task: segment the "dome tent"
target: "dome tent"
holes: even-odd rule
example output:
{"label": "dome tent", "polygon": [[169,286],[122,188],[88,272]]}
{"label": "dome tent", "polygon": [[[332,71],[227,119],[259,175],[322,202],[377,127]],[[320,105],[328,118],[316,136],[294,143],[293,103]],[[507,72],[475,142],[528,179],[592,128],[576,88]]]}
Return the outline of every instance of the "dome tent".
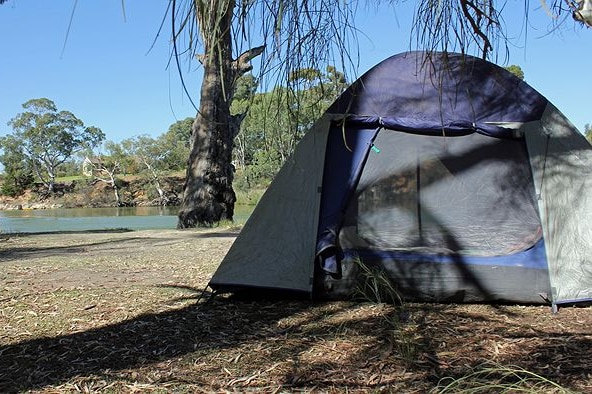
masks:
{"label": "dome tent", "polygon": [[305,136],[275,178],[208,284],[217,292],[265,289],[301,292],[317,298],[341,299],[351,297],[360,281],[356,261],[383,269],[404,299],[428,301],[550,303],[554,305],[592,300],[592,169],[592,146],[552,104],[522,80],[500,67],[480,59],[456,54],[412,52],[396,55],[380,63],[354,82],[332,105]]}

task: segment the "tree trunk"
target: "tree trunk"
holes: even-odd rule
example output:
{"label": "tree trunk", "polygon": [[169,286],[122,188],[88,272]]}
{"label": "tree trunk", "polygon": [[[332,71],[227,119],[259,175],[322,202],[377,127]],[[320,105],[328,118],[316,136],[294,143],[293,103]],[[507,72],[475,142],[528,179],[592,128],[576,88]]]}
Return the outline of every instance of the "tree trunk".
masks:
{"label": "tree trunk", "polygon": [[114,179],[113,181],[113,185],[114,193],[116,201],[116,206],[119,207],[123,206],[123,202],[122,204],[121,199],[119,192],[118,186],[116,184]]}
{"label": "tree trunk", "polygon": [[213,2],[195,2],[196,13],[202,36],[205,54],[198,57],[204,68],[204,72],[200,96],[200,108],[193,125],[190,154],[187,169],[183,196],[179,211],[177,228],[187,228],[199,226],[210,226],[222,220],[232,220],[236,198],[232,185],[234,174],[232,163],[232,155],[234,139],[238,132],[243,115],[231,116],[230,107],[237,78],[252,69],[251,60],[263,52],[264,46],[249,49],[233,60],[232,55],[232,22],[235,0],[226,0]]}
{"label": "tree trunk", "polygon": [[160,182],[160,178],[156,170],[150,163],[146,158],[143,158],[143,162],[152,177],[152,181],[157,192],[159,196],[159,206],[166,206],[168,203],[168,198],[166,198],[165,193],[161,186]]}
{"label": "tree trunk", "polygon": [[234,173],[231,163],[233,144],[235,133],[229,126],[233,76],[232,69],[231,21],[234,4],[230,1],[225,15],[217,20],[219,32],[217,42],[204,42],[205,52],[203,59],[204,75],[201,89],[200,108],[193,125],[190,154],[187,169],[183,195],[178,216],[178,228],[189,228],[199,226],[210,226],[222,220],[232,220],[236,198],[232,185]]}
{"label": "tree trunk", "polygon": [[189,159],[183,197],[180,208],[178,228],[186,228],[200,226],[209,226],[221,220],[232,220],[236,198],[232,187],[233,171],[231,164],[233,141],[233,134],[229,128],[228,121],[230,115],[229,104],[224,98],[219,65],[207,63],[204,67],[204,78],[202,89],[200,109],[193,126],[193,142]]}
{"label": "tree trunk", "polygon": [[166,206],[168,203],[168,199],[165,194],[165,192],[162,188],[158,178],[155,176],[153,179],[155,189],[156,189],[159,196],[159,205],[162,206]]}

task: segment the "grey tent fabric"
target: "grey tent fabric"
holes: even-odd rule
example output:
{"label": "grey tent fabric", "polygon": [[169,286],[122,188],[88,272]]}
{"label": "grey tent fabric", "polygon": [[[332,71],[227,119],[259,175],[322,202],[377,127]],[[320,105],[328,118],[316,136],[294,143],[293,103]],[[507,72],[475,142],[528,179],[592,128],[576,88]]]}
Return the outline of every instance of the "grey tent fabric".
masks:
{"label": "grey tent fabric", "polygon": [[592,301],[592,146],[547,99],[527,84],[499,66],[466,55],[411,52],[393,56],[375,67],[351,85],[302,139],[294,153],[279,172],[210,281],[210,287],[219,292],[261,289],[297,291],[323,299],[350,298],[361,280],[353,262],[357,259],[385,272],[404,298],[437,302],[503,302],[563,304]]}
{"label": "grey tent fabric", "polygon": [[569,303],[581,300],[592,300],[592,147],[576,129],[553,105],[549,104],[540,121],[527,123],[523,128],[533,171],[536,190],[546,244],[553,298],[554,303]]}
{"label": "grey tent fabric", "polygon": [[477,133],[455,137],[435,137],[384,130],[379,134],[374,143],[381,153],[371,152],[362,174],[345,220],[355,220],[356,236],[346,242],[371,243],[372,247],[384,250],[406,249],[438,251],[442,253],[461,253],[465,255],[494,256],[514,253],[531,247],[542,237],[528,160],[522,140],[495,139]]}
{"label": "grey tent fabric", "polygon": [[315,127],[299,143],[294,154],[284,165],[264,195],[217,270],[210,282],[210,287],[251,287],[281,289],[306,292],[312,292],[313,265],[302,262],[314,260],[320,193],[322,181],[322,173],[317,170],[323,165],[328,126],[330,120],[328,116],[315,123]]}

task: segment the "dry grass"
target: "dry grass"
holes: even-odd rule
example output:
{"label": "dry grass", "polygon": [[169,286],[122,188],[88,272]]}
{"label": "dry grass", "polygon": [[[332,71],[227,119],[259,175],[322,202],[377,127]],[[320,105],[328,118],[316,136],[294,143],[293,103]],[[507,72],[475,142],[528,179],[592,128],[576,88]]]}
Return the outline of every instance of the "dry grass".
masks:
{"label": "dry grass", "polygon": [[[69,393],[194,392],[403,392],[407,393],[450,392],[501,392],[500,386],[483,391],[474,391],[474,387],[485,387],[485,382],[500,382],[536,392],[560,392],[552,381],[574,392],[592,392],[592,310],[588,308],[565,308],[553,316],[548,307],[410,304],[396,307],[388,304],[341,302],[313,304],[305,300],[242,300],[226,297],[200,298],[206,283],[236,234],[223,228],[204,231],[155,231],[22,235],[0,240],[0,392]],[[446,387],[455,378],[459,384]],[[528,380],[535,375],[542,379]]]}

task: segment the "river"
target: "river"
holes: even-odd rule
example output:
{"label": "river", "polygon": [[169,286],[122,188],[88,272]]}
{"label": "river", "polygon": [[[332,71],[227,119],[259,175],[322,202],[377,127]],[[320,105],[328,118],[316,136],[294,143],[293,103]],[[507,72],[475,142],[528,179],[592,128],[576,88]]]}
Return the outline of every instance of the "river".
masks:
{"label": "river", "polygon": [[[96,230],[115,229],[128,229],[132,230],[151,229],[176,229],[178,207],[123,207],[121,208],[78,208],[31,210],[0,210],[0,233],[19,233]],[[234,221],[239,224],[244,224],[254,207],[249,205],[236,205]]]}

